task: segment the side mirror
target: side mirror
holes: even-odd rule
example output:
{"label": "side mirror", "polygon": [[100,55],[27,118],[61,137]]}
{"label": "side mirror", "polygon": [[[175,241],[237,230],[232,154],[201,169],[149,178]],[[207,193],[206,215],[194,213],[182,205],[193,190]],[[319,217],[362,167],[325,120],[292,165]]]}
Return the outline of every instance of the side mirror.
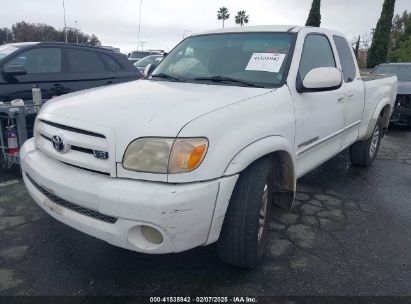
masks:
{"label": "side mirror", "polygon": [[146,77],[150,75],[154,70],[157,66],[158,65],[153,64],[149,64],[145,67],[144,72],[144,76]]}
{"label": "side mirror", "polygon": [[16,64],[17,65],[10,65],[5,68],[3,72],[4,75],[9,76],[13,76],[26,75],[27,73],[27,72],[24,66]]}
{"label": "side mirror", "polygon": [[302,88],[300,88],[301,92],[317,91],[326,90],[331,90],[339,88],[342,84],[342,74],[340,70],[336,68],[330,67],[321,67],[319,68],[315,68],[309,71],[304,78],[302,84]]}

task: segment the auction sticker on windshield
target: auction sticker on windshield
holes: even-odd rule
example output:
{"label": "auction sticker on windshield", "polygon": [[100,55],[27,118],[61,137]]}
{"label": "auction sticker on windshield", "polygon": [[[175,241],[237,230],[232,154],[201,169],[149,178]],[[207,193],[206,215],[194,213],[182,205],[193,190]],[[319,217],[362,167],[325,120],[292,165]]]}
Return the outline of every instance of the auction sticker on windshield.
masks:
{"label": "auction sticker on windshield", "polygon": [[253,53],[250,60],[247,65],[246,70],[253,71],[262,71],[278,73],[279,72],[284,60],[286,56],[286,54],[274,53]]}

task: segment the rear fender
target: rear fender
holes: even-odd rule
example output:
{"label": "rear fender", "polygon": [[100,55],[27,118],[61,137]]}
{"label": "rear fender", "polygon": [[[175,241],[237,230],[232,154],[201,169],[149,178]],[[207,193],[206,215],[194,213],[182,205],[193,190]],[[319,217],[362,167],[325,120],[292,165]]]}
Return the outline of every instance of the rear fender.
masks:
{"label": "rear fender", "polygon": [[372,134],[378,119],[382,113],[383,123],[383,128],[385,131],[388,127],[389,121],[393,110],[391,106],[390,101],[388,97],[385,97],[378,103],[368,124],[367,130],[365,134],[365,135],[360,138],[361,140],[365,140],[369,138]]}

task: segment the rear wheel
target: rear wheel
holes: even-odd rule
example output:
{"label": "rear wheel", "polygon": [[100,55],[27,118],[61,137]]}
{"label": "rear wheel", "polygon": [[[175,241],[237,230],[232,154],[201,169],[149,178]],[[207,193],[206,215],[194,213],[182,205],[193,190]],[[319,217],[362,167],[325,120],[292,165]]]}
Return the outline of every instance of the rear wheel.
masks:
{"label": "rear wheel", "polygon": [[268,156],[255,162],[241,173],[233,192],[224,222],[218,243],[218,252],[221,259],[226,262],[237,266],[249,268],[254,267],[263,255],[266,247],[269,221],[271,211],[273,187],[274,183],[273,178],[273,162]]}
{"label": "rear wheel", "polygon": [[357,166],[367,167],[373,162],[376,157],[378,153],[379,148],[383,132],[383,125],[381,117],[379,117],[376,124],[371,136],[368,140],[364,141],[360,141],[353,144],[350,148],[350,158],[352,163]]}

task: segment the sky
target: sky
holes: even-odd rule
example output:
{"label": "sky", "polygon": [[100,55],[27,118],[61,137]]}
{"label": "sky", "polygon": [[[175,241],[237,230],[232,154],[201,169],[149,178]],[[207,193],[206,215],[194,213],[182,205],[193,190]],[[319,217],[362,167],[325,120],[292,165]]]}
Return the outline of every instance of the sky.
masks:
{"label": "sky", "polygon": [[[144,42],[143,49],[159,49],[170,50],[186,35],[193,33],[222,27],[222,22],[217,19],[216,15],[219,8],[223,6],[229,8],[230,18],[226,22],[226,27],[237,26],[234,21],[234,17],[239,10],[245,10],[250,17],[249,25],[287,24],[296,25],[304,25],[308,15],[312,0],[115,0],[65,0],[67,26],[75,28],[75,20],[79,29],[88,34],[96,34],[103,44],[119,47],[124,54],[136,49],[138,40],[139,14],[140,1],[142,1],[140,41]],[[343,32],[350,38],[369,33],[375,26],[381,12],[383,0],[322,0],[321,7],[322,21],[321,26]],[[19,21],[49,24],[57,28],[64,28],[63,0],[0,0],[1,14],[0,27],[9,27]],[[395,13],[401,13],[405,10],[411,11],[411,0],[396,0]]]}

